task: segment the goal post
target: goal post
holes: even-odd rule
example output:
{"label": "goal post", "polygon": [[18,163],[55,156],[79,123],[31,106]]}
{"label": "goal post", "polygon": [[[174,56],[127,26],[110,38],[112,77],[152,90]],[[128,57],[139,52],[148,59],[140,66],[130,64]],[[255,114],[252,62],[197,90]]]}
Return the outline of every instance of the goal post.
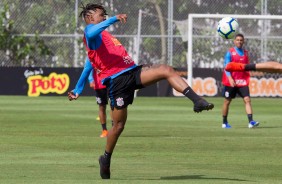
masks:
{"label": "goal post", "polygon": [[[250,15],[228,14],[189,14],[188,19],[188,31],[187,35],[188,39],[187,58],[187,70],[188,74],[187,76],[188,84],[192,87],[193,72],[193,68],[196,62],[198,66],[202,65],[205,66],[205,63],[199,63],[204,61],[195,61],[196,59],[192,57],[196,54],[201,55],[201,52],[197,53],[193,53],[193,50],[196,50],[193,44],[196,38],[216,39],[216,43],[211,43],[210,45],[214,45],[213,52],[216,52],[216,50],[227,51],[228,47],[231,46],[230,41],[222,38],[217,34],[217,23],[221,18],[228,17],[232,17],[237,19],[239,24],[239,32],[244,34],[245,37],[253,39],[260,43],[256,44],[252,44],[256,47],[256,51],[260,52],[260,56],[257,56],[254,58],[257,62],[258,58],[262,61],[264,59],[270,59],[278,61],[280,57],[281,61],[282,52],[276,51],[271,50],[271,53],[268,53],[267,50],[269,40],[271,40],[270,45],[276,44],[281,46],[282,42],[282,36],[280,31],[282,27],[282,16],[278,15]],[[217,63],[216,59],[208,59],[211,64],[207,63],[210,68],[218,67],[219,68],[223,66],[223,61],[221,65]],[[195,30],[195,19],[203,19],[199,24],[201,28],[196,28],[199,30],[199,34],[194,34]],[[274,27],[269,21],[276,21]],[[209,58],[209,54],[208,56],[198,58],[206,59]],[[208,44],[204,43],[208,48]],[[224,43],[221,46],[220,43]],[[223,59],[224,55],[221,56]]]}

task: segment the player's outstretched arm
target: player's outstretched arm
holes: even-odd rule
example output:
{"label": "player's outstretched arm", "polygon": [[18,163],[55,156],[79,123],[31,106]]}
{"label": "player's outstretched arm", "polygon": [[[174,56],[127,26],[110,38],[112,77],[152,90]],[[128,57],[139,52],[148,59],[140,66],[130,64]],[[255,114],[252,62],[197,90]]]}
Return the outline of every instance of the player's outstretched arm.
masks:
{"label": "player's outstretched arm", "polygon": [[95,38],[103,31],[108,27],[113,24],[119,21],[118,17],[117,16],[119,15],[111,17],[110,18],[99,23],[94,25],[95,24],[88,24],[86,27],[84,32],[87,39],[91,39],[90,40]]}
{"label": "player's outstretched arm", "polygon": [[77,99],[82,92],[84,88],[86,82],[88,78],[88,77],[93,69],[91,64],[87,56],[85,63],[84,68],[77,83],[75,87],[76,88],[69,92],[68,93],[68,98],[70,101],[75,100]]}

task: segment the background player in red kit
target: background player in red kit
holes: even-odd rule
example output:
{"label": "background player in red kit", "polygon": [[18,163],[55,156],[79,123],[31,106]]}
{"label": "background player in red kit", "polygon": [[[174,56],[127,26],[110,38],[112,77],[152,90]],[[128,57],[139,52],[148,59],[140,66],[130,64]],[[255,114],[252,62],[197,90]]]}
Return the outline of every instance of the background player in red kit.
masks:
{"label": "background player in red kit", "polygon": [[[98,111],[99,116],[99,120],[101,124],[102,128],[102,132],[100,136],[101,137],[106,137],[108,134],[107,125],[106,120],[107,122],[106,107],[108,103],[108,97],[107,90],[106,86],[102,85],[100,80],[97,74],[97,72],[92,66],[88,58],[88,56],[85,61],[84,68],[76,85],[72,92],[77,98],[82,92],[88,77],[88,79],[90,86],[95,90],[96,96],[96,101],[99,107],[99,113]],[[69,99],[72,100],[72,98]]]}
{"label": "background player in red kit", "polygon": [[[259,123],[253,120],[253,114],[252,109],[249,89],[248,85],[249,85],[250,76],[249,72],[231,72],[223,71],[222,82],[224,86],[223,93],[224,97],[225,97],[222,109],[222,113],[223,119],[222,128],[232,128],[228,122],[227,118],[229,110],[229,106],[231,102],[236,96],[238,94],[243,98],[248,119],[248,127],[251,128],[255,127],[259,125]],[[226,53],[225,57],[224,66],[230,63],[240,63],[247,64],[249,63],[248,52],[243,49],[244,40],[244,36],[241,34],[237,34],[234,39],[234,43],[235,47],[230,48],[228,52]]]}

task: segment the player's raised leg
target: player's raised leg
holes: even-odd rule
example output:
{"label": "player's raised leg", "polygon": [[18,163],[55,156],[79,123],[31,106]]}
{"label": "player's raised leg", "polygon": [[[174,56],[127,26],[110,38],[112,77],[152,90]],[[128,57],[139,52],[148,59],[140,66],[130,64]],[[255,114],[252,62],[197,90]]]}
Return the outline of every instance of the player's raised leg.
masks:
{"label": "player's raised leg", "polygon": [[225,68],[225,70],[229,72],[242,71],[246,71],[245,68],[246,64],[233,62],[231,62],[227,64]]}
{"label": "player's raised leg", "polygon": [[269,61],[267,62],[260,63],[254,64],[246,64],[231,62],[230,63],[226,65],[225,70],[230,72],[239,71],[258,71],[272,73],[282,73],[282,64],[274,61]]}
{"label": "player's raised leg", "polygon": [[177,74],[173,68],[167,65],[160,64],[158,65],[149,65],[143,66],[140,77],[141,79],[141,83],[145,86],[147,86],[155,83],[163,79],[166,79],[173,88],[179,92],[183,94],[188,98],[194,103],[194,111],[196,112],[200,112],[204,110],[208,110],[213,109],[214,105],[211,103],[209,103],[205,100],[196,94],[190,86]]}
{"label": "player's raised leg", "polygon": [[268,72],[269,73],[282,73],[282,64],[274,61],[270,61],[262,63],[257,63],[256,66],[256,71]]}

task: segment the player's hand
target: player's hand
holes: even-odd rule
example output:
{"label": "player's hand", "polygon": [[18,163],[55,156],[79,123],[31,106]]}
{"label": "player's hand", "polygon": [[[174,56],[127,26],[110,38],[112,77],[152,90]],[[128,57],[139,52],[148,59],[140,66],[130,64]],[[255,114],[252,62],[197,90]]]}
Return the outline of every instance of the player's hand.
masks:
{"label": "player's hand", "polygon": [[75,100],[80,96],[76,93],[75,95],[73,92],[74,91],[70,91],[69,93],[68,91],[68,98],[70,101]]}
{"label": "player's hand", "polygon": [[232,86],[230,87],[235,87],[236,85],[236,84],[233,78],[231,76],[229,77],[228,77],[230,85]]}
{"label": "player's hand", "polygon": [[89,83],[90,87],[94,89],[95,88],[95,84],[93,80],[92,82]]}
{"label": "player's hand", "polygon": [[127,19],[127,15],[125,14],[120,14],[116,15],[117,19],[123,23],[126,23]]}

